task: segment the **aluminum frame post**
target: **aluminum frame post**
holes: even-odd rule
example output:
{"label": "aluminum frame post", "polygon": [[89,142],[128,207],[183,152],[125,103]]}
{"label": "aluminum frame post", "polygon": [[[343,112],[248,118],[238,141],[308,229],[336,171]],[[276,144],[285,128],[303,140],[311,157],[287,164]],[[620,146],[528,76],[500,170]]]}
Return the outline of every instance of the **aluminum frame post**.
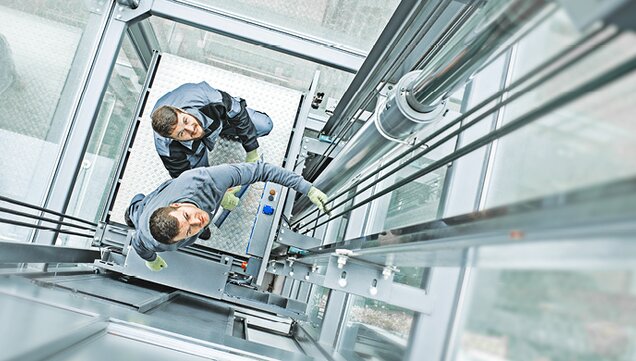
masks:
{"label": "aluminum frame post", "polygon": [[[62,149],[61,154],[44,207],[64,213],[67,209],[81,164],[100,108],[100,104],[106,91],[127,26],[127,21],[135,21],[146,14],[144,10],[126,12],[122,9],[111,8],[108,22],[101,38],[100,44],[92,65],[77,109],[74,115],[70,131]],[[48,235],[37,233],[36,238],[36,243],[53,244],[56,238],[56,234]]]}

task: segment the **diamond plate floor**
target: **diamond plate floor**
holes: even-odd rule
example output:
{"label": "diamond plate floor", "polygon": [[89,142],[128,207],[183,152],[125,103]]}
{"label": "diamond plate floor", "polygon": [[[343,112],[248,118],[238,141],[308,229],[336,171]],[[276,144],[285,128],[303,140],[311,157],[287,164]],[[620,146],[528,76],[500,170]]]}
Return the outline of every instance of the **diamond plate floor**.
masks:
{"label": "diamond plate floor", "polygon": [[[123,223],[123,214],[132,196],[138,193],[148,194],[169,177],[155,150],[150,122],[150,113],[156,101],[160,96],[184,83],[206,81],[213,87],[226,91],[232,95],[245,98],[249,107],[266,113],[272,118],[274,125],[272,132],[267,136],[259,139],[260,147],[264,154],[265,161],[275,164],[281,165],[287,148],[301,94],[299,92],[168,54],[164,54],[161,61],[133,147],[111,215],[111,219]],[[228,218],[220,229],[211,225],[212,237],[207,241],[198,240],[198,243],[217,249],[236,254],[245,254],[255,216],[263,187],[262,182],[253,185],[243,198],[241,204]],[[241,162],[246,155],[240,143],[219,139],[210,155],[210,165]]]}

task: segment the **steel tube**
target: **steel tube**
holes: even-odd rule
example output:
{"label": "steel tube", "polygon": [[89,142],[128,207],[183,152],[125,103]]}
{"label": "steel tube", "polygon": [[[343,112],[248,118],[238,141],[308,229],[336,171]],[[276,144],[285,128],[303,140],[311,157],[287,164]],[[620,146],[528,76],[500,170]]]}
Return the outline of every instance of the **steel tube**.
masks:
{"label": "steel tube", "polygon": [[505,0],[489,1],[447,45],[447,51],[441,53],[424,68],[421,76],[412,83],[406,90],[409,94],[406,98],[412,107],[421,112],[431,111],[469,80],[480,67],[489,60],[492,55],[522,27],[527,24],[529,20],[540,12],[546,4],[546,0],[517,0],[513,1]]}
{"label": "steel tube", "polygon": [[[422,129],[426,125],[416,119],[432,114],[434,119],[442,108],[445,98],[474,75],[475,71],[488,61],[490,56],[532,17],[538,13],[546,3],[544,0],[523,1],[517,0],[505,4],[507,0],[491,1],[471,18],[448,42],[449,51],[439,52],[416,78],[404,81],[411,73],[402,78],[391,96],[381,107],[382,113],[376,111],[373,116],[374,122],[368,121],[316,180],[314,185],[329,195],[383,156],[391,149],[395,148],[396,144],[386,140],[396,136],[403,140],[406,136]],[[301,199],[294,207],[294,214],[303,218],[311,204],[305,199]],[[394,110],[387,111],[392,105],[400,105],[403,96],[405,101],[399,112]],[[387,129],[401,129],[398,134],[386,134]]]}
{"label": "steel tube", "polygon": [[636,57],[631,59],[584,84],[578,88],[567,92],[557,97],[540,108],[529,112],[510,122],[450,154],[432,163],[426,167],[412,174],[391,186],[365,199],[354,205],[307,230],[306,232],[316,228],[361,206],[425,175],[489,143],[506,135],[564,105],[574,100],[587,93],[595,90],[612,82],[636,69]]}
{"label": "steel tube", "polygon": [[66,230],[62,230],[58,228],[48,227],[29,223],[0,218],[0,223],[12,224],[13,225],[36,229],[43,230],[53,231],[53,232],[66,234],[79,236],[93,239],[94,235],[75,232]]}
{"label": "steel tube", "polygon": [[0,201],[3,201],[14,204],[24,207],[33,209],[52,214],[73,220],[87,224],[92,226],[97,227],[97,224],[77,217],[71,216],[58,212],[41,207],[32,205],[27,203],[15,200],[0,195]]}
{"label": "steel tube", "polygon": [[[351,196],[331,206],[336,199],[354,189],[367,180],[375,176],[416,150],[425,145],[426,149],[422,150],[380,178],[376,182],[356,191],[356,194],[364,192],[378,182],[389,177],[413,162],[474,125],[502,107],[514,101],[522,96],[527,92],[542,84],[581,61],[601,47],[616,39],[620,32],[614,31],[597,43],[578,54],[571,54],[580,46],[587,43],[601,32],[604,28],[599,28],[534,68],[512,83],[506,88],[496,92],[463,114],[418,142],[354,183],[353,185],[335,194],[327,204],[330,208],[335,209],[346,203],[356,196]],[[427,143],[454,126],[462,122],[505,93],[513,90],[535,76],[544,69],[549,68],[561,58],[570,55],[574,57],[554,68],[525,87],[489,109],[432,145]],[[301,218],[295,220],[291,225],[294,226],[316,211],[307,214]],[[316,218],[322,218],[324,213]]]}
{"label": "steel tube", "polygon": [[9,208],[0,207],[0,212],[3,212],[23,217],[54,223],[58,225],[73,227],[78,229],[94,231],[96,229],[83,226],[77,225],[73,223],[65,222],[51,218],[44,217],[23,212],[14,210]]}

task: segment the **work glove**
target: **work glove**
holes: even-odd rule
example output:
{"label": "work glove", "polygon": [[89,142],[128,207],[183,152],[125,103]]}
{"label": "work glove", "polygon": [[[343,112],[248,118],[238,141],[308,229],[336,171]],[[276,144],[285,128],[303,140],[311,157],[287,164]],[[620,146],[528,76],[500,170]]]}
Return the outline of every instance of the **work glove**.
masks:
{"label": "work glove", "polygon": [[158,255],[157,255],[155,260],[153,261],[146,261],[145,263],[148,268],[152,271],[157,272],[162,270],[163,269],[168,267],[167,263]]}
{"label": "work glove", "polygon": [[312,186],[309,191],[307,195],[313,204],[315,204],[319,209],[321,211],[324,213],[330,214],[330,211],[327,209],[326,204],[328,198],[327,195],[315,187]]}
{"label": "work glove", "polygon": [[254,149],[254,150],[247,152],[245,162],[249,163],[256,162],[260,159],[258,152],[258,149]]}
{"label": "work glove", "polygon": [[241,185],[237,187],[231,188],[225,192],[220,204],[225,210],[232,211],[237,207],[240,201],[240,200],[235,194],[241,189]]}

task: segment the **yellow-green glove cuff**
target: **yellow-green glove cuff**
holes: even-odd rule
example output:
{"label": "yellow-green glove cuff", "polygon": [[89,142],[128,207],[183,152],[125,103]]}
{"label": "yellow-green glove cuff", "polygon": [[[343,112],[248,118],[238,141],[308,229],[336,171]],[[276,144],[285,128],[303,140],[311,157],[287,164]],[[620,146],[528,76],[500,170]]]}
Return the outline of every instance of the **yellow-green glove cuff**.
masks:
{"label": "yellow-green glove cuff", "polygon": [[155,260],[153,261],[146,261],[145,263],[148,268],[153,271],[156,272],[168,267],[167,263],[158,255],[157,255]]}
{"label": "yellow-green glove cuff", "polygon": [[253,151],[247,152],[245,162],[249,163],[253,162],[257,162],[260,159],[257,148],[256,150],[255,148]]}

